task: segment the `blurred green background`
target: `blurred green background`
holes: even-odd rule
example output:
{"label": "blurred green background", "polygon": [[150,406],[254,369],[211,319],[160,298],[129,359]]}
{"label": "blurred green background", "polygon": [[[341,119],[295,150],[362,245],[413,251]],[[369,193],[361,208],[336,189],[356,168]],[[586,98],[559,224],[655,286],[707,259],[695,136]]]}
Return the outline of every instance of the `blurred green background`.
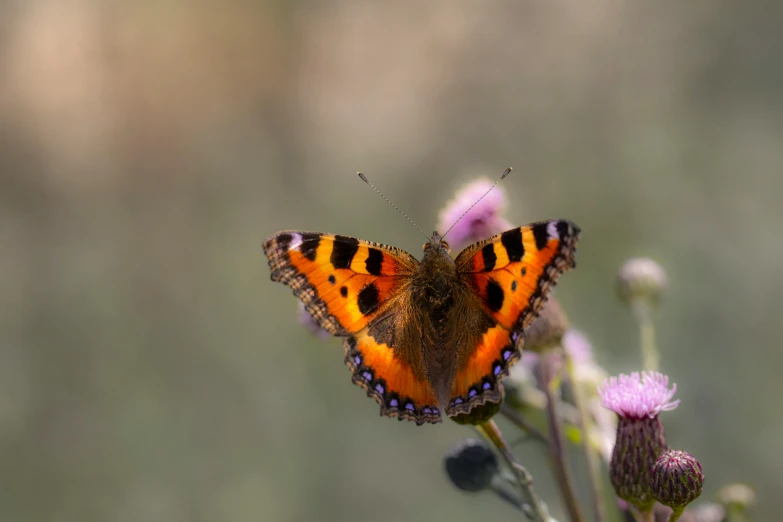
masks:
{"label": "blurred green background", "polygon": [[[271,282],[260,246],[264,238],[281,229],[307,229],[352,235],[420,252],[421,236],[354,176],[360,169],[428,232],[455,188],[479,175],[496,177],[509,165],[516,169],[503,185],[510,199],[509,219],[519,224],[549,217],[571,218],[584,229],[577,270],[564,276],[557,292],[573,323],[592,339],[599,361],[612,373],[639,369],[637,331],[611,289],[617,269],[628,256],[649,255],[666,267],[672,287],[657,318],[663,368],[679,385],[680,407],[663,418],[671,446],[695,453],[706,470],[705,499],[728,481],[747,481],[759,489],[758,521],[777,519],[783,473],[781,347],[783,143],[783,4],[765,2],[428,2],[424,3],[191,1],[135,2],[8,0],[0,3],[0,515],[2,521],[359,521],[516,519],[520,516],[491,496],[458,493],[442,473],[442,454],[471,430],[450,423],[422,427],[378,417],[378,406],[350,382],[339,340],[320,341],[300,327],[291,290]],[[557,516],[563,514],[543,458],[532,446],[519,450]]]}

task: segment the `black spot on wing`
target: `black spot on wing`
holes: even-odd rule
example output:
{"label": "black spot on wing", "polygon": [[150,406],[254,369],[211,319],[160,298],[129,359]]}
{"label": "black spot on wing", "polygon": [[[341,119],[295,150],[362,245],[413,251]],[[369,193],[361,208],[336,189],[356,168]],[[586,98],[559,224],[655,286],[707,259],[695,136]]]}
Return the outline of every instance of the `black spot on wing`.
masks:
{"label": "black spot on wing", "polygon": [[542,250],[547,246],[549,239],[548,226],[548,222],[542,222],[534,225],[532,229],[532,232],[534,236],[536,247],[538,250]]}
{"label": "black spot on wing", "polygon": [[514,262],[521,261],[525,254],[522,238],[522,230],[518,228],[504,232],[501,236],[501,242],[508,254],[509,261]]}
{"label": "black spot on wing", "polygon": [[367,259],[365,263],[367,271],[370,275],[378,276],[381,275],[381,271],[383,259],[383,254],[379,249],[369,248],[369,254]]}
{"label": "black spot on wing", "polygon": [[515,292],[517,288],[517,281],[515,280],[513,280],[511,286],[512,293],[513,292]]}
{"label": "black spot on wing", "polygon": [[348,290],[346,286],[342,286],[340,289],[340,292],[341,296],[345,298],[348,294]]}
{"label": "black spot on wing", "polygon": [[482,253],[484,264],[484,271],[488,272],[494,269],[497,257],[494,250],[494,245],[491,243],[484,246],[481,251]]}
{"label": "black spot on wing", "polygon": [[336,279],[333,273],[328,276],[328,280],[330,284],[334,284],[336,283]]}
{"label": "black spot on wing", "polygon": [[486,289],[487,299],[487,305],[492,312],[498,312],[502,308],[504,299],[504,293],[500,285],[494,279],[489,279]]}
{"label": "black spot on wing", "polygon": [[357,239],[349,237],[337,235],[334,240],[333,246],[330,258],[331,264],[336,268],[349,268],[353,259],[359,248],[359,242]]}
{"label": "black spot on wing", "polygon": [[564,239],[571,235],[571,232],[568,221],[561,220],[557,222],[556,228],[558,232],[559,239],[563,240]]}
{"label": "black spot on wing", "polygon": [[287,233],[283,233],[278,235],[275,239],[276,239],[277,245],[282,251],[287,251],[292,240],[292,235]]}
{"label": "black spot on wing", "polygon": [[310,261],[314,261],[316,258],[317,250],[320,243],[321,235],[314,233],[304,233],[300,236],[302,237],[302,242],[300,246],[300,250],[303,256]]}
{"label": "black spot on wing", "polygon": [[367,315],[375,309],[379,303],[379,294],[375,285],[371,283],[363,288],[358,295],[357,301],[360,312],[364,315]]}

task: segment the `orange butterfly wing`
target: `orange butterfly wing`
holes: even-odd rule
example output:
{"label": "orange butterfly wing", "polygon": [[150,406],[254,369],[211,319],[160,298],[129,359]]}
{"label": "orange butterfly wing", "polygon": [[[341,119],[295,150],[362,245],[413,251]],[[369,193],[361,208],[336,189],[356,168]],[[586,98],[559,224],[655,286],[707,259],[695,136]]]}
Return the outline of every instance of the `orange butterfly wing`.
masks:
{"label": "orange butterfly wing", "polygon": [[289,285],[315,320],[329,333],[344,337],[345,361],[353,374],[353,381],[360,386],[381,405],[381,414],[417,422],[440,422],[437,400],[427,379],[420,353],[415,350],[403,350],[395,340],[404,324],[401,315],[406,309],[409,294],[406,290],[419,262],[408,253],[396,248],[344,236],[300,231],[284,231],[273,235],[264,242],[264,251],[268,258],[272,280]]}
{"label": "orange butterfly wing", "polygon": [[447,410],[449,416],[470,411],[474,406],[488,402],[498,402],[501,398],[499,383],[508,372],[510,367],[520,356],[524,338],[523,332],[537,316],[552,287],[563,272],[576,266],[574,256],[580,234],[579,228],[568,220],[555,220],[535,223],[505,232],[469,246],[460,253],[455,261],[459,275],[477,297],[483,310],[495,324],[484,331],[477,345],[464,347],[459,357],[451,387],[451,396]]}

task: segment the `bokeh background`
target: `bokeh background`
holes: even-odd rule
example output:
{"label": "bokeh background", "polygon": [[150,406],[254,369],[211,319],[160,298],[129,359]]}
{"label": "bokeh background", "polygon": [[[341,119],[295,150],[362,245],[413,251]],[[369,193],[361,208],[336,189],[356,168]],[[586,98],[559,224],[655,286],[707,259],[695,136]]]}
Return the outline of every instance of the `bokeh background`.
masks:
{"label": "bokeh background", "polygon": [[[422,427],[378,417],[378,406],[351,383],[338,340],[322,341],[300,327],[290,289],[271,282],[260,245],[265,237],[284,228],[345,233],[419,252],[422,236],[354,176],[360,169],[428,232],[456,188],[477,176],[497,177],[509,164],[516,169],[504,184],[514,223],[559,216],[576,221],[584,231],[577,270],[565,276],[556,292],[574,324],[591,338],[599,361],[612,373],[638,369],[637,331],[612,289],[617,268],[630,256],[651,255],[669,272],[670,291],[656,318],[664,369],[678,385],[682,405],[664,419],[670,443],[699,457],[706,471],[705,499],[728,481],[746,481],[759,490],[758,521],[779,519],[783,450],[780,305],[783,210],[783,31],[783,4],[766,2],[512,2],[192,1],[5,0],[0,6],[0,519],[6,521],[360,521],[513,519],[520,516],[490,495],[462,495],[449,484],[442,470],[442,454],[470,430],[450,423]],[[542,456],[523,445],[519,450],[557,516],[563,514]]]}

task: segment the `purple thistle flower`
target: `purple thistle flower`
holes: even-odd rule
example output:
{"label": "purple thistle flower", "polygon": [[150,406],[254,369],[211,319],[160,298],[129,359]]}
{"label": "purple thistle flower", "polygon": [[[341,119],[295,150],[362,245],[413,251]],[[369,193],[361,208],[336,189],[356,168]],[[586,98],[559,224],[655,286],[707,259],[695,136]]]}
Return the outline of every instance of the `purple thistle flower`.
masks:
{"label": "purple thistle flower", "polygon": [[[466,246],[513,228],[513,225],[500,215],[505,212],[506,200],[506,195],[501,187],[496,187],[472,208],[465,217],[460,220],[448,234],[448,239],[454,250],[460,250]],[[481,198],[494,183],[486,178],[480,178],[459,189],[455,196],[440,213],[437,230],[444,234],[467,210]]]}
{"label": "purple thistle flower", "polygon": [[672,401],[676,389],[676,384],[669,388],[668,377],[656,372],[634,372],[630,376],[624,375],[608,378],[598,390],[603,406],[615,412],[619,416],[614,447],[610,463],[610,478],[618,496],[633,505],[641,512],[649,512],[655,503],[651,481],[651,471],[658,457],[668,449],[664,431],[657,414],[676,408],[680,401]]}
{"label": "purple thistle flower", "polygon": [[676,383],[669,390],[668,383],[668,377],[658,372],[633,372],[631,376],[623,375],[606,379],[598,391],[604,406],[613,411],[619,416],[640,419],[646,417],[653,419],[662,411],[669,411],[674,409],[679,405],[679,400],[671,401],[676,391]]}

